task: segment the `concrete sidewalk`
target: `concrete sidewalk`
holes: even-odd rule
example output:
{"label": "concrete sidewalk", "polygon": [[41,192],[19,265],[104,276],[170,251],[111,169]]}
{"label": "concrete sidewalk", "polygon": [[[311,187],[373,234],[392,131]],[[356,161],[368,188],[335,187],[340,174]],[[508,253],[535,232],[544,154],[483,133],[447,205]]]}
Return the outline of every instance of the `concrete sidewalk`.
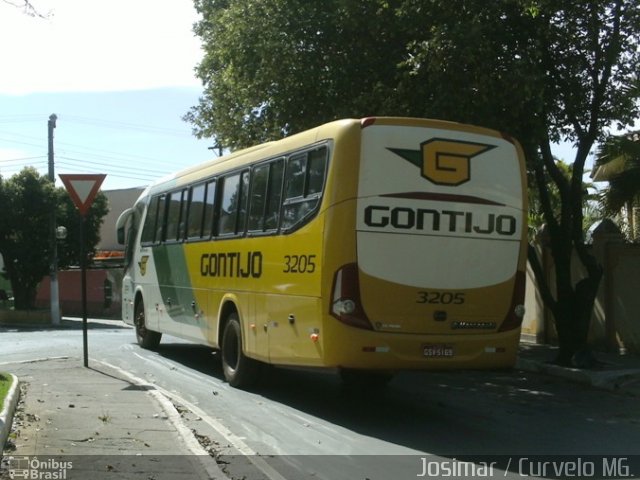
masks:
{"label": "concrete sidewalk", "polygon": [[598,364],[593,369],[582,369],[559,366],[552,363],[557,354],[557,347],[535,344],[521,343],[519,355],[516,368],[524,371],[540,373],[562,378],[574,382],[613,392],[640,397],[640,356],[631,354],[622,355],[618,353],[593,352]]}
{"label": "concrete sidewalk", "polygon": [[4,367],[19,377],[20,381],[28,383],[27,393],[21,400],[14,417],[14,430],[5,449],[0,479],[9,478],[8,468],[19,466],[24,457],[37,458],[41,465],[32,464],[41,471],[54,473],[64,466],[66,478],[93,478],[196,479],[227,478],[212,457],[200,446],[193,435],[180,420],[178,412],[171,403],[151,385],[135,384],[123,379],[102,364],[90,362],[86,369],[76,357],[28,363],[10,364]]}

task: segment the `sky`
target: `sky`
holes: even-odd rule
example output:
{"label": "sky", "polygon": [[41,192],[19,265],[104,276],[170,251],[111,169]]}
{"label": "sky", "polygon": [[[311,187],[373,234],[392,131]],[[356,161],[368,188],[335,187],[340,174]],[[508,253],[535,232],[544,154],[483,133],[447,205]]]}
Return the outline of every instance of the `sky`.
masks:
{"label": "sky", "polygon": [[191,134],[191,126],[180,118],[196,103],[203,90],[200,81],[195,77],[194,68],[202,58],[200,42],[191,29],[198,18],[192,0],[111,0],[104,2],[81,0],[32,0],[32,4],[45,18],[27,16],[22,9],[0,0],[0,175],[6,179],[29,165],[47,174],[48,120],[52,113],[57,116],[54,138],[55,173],[107,173],[102,189],[107,190],[144,186],[169,173],[214,158],[210,140],[198,140]]}
{"label": "sky", "polygon": [[[32,5],[46,18],[29,16],[11,4],[21,0],[0,0],[0,174],[5,179],[32,165],[42,174],[47,174],[47,125],[51,113],[57,116],[54,138],[55,174],[103,173],[107,175],[101,189],[106,190],[144,186],[167,174],[213,158],[212,140],[197,140],[182,117],[197,102],[203,88],[193,72],[202,57],[200,41],[191,30],[198,17],[191,0],[31,0]],[[572,146],[564,144],[556,149],[556,155],[566,160],[573,160]]]}

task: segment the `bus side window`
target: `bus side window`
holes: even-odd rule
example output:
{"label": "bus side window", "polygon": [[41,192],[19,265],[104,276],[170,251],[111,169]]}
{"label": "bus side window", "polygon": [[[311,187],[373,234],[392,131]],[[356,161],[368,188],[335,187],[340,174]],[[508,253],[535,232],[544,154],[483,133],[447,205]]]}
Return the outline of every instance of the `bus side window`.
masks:
{"label": "bus side window", "polygon": [[183,189],[182,193],[181,208],[177,240],[184,240],[186,237],[187,222],[188,204],[188,197],[189,193],[187,189]]}
{"label": "bus side window", "polygon": [[177,191],[170,194],[169,193],[166,219],[165,240],[169,242],[179,240],[181,222],[182,204],[183,191]]}
{"label": "bus side window", "polygon": [[278,229],[278,224],[281,200],[284,166],[284,159],[278,159],[265,164],[259,165],[253,169],[251,180],[250,208],[248,230],[254,232],[262,232]]}
{"label": "bus side window", "polygon": [[282,192],[284,177],[284,158],[271,163],[270,173],[269,178],[265,216],[265,230],[273,230],[277,229],[279,223]]}
{"label": "bus side window", "polygon": [[321,193],[323,189],[326,169],[327,155],[327,148],[324,147],[310,152],[309,155],[307,173],[308,177],[307,182],[307,188],[306,195],[309,196]]}
{"label": "bus side window", "polygon": [[204,210],[203,215],[204,213],[203,227],[202,234],[203,238],[210,238],[213,233],[214,217],[214,207],[216,192],[216,182],[217,181],[213,180],[207,183]]}
{"label": "bus side window", "polygon": [[166,232],[166,214],[168,201],[169,197],[166,195],[161,195],[158,200],[158,209],[156,225],[155,244],[161,243],[165,239],[164,232]]}
{"label": "bus side window", "polygon": [[326,147],[322,147],[315,150],[307,152],[301,155],[296,155],[289,158],[287,165],[286,177],[285,198],[283,202],[283,212],[282,225],[283,229],[291,229],[309,218],[319,205],[325,178],[327,155],[328,151]]}
{"label": "bus side window", "polygon": [[158,213],[158,207],[161,199],[160,195],[155,197],[152,197],[147,208],[147,212],[141,236],[141,245],[148,245],[153,244],[156,238],[156,229]]}
{"label": "bus side window", "polygon": [[191,192],[188,211],[187,232],[187,239],[193,239],[202,237],[203,218],[205,203],[205,196],[206,184],[202,183],[191,188]]}
{"label": "bus side window", "polygon": [[266,201],[270,164],[263,164],[254,168],[252,172],[251,181],[250,206],[249,207],[248,231],[256,231],[260,232],[264,230],[264,217]]}
{"label": "bus side window", "polygon": [[238,209],[238,203],[240,199],[240,174],[236,173],[223,178],[222,191],[222,201],[220,207],[218,230],[218,235],[234,234]]}
{"label": "bus side window", "polygon": [[250,174],[249,170],[244,170],[241,175],[240,192],[238,215],[235,233],[242,234],[246,231],[247,212],[248,202],[249,186],[249,182]]}
{"label": "bus side window", "polygon": [[304,196],[304,184],[306,175],[305,174],[307,158],[307,154],[305,152],[304,154],[300,154],[290,157],[287,164],[286,198],[289,199]]}

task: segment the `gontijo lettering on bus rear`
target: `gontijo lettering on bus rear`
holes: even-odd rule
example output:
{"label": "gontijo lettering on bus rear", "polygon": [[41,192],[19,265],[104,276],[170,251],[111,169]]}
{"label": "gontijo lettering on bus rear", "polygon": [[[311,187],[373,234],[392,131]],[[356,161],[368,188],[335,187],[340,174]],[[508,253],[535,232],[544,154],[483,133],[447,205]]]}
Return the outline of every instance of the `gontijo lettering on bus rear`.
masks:
{"label": "gontijo lettering on bus rear", "polygon": [[515,235],[517,231],[517,219],[512,215],[504,214],[429,208],[395,207],[380,205],[367,205],[364,210],[364,222],[367,226],[376,228],[391,228],[405,230],[425,231],[435,233],[444,232],[485,235],[497,234],[503,236],[510,237]]}

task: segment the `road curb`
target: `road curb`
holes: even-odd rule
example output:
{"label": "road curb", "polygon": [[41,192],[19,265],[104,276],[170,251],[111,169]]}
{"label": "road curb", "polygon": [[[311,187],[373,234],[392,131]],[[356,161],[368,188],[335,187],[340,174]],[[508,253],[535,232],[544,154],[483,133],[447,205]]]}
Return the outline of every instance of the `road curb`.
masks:
{"label": "road curb", "polygon": [[613,392],[620,392],[635,396],[640,396],[640,369],[630,369],[614,371],[596,371],[565,367],[533,360],[518,358],[515,368],[521,370],[530,372],[541,373],[561,378],[576,383],[578,383]]}
{"label": "road curb", "polygon": [[12,374],[8,374],[12,379],[12,385],[9,390],[7,397],[5,399],[4,406],[0,414],[0,454],[4,447],[9,436],[15,411],[20,395],[19,382],[18,378]]}

